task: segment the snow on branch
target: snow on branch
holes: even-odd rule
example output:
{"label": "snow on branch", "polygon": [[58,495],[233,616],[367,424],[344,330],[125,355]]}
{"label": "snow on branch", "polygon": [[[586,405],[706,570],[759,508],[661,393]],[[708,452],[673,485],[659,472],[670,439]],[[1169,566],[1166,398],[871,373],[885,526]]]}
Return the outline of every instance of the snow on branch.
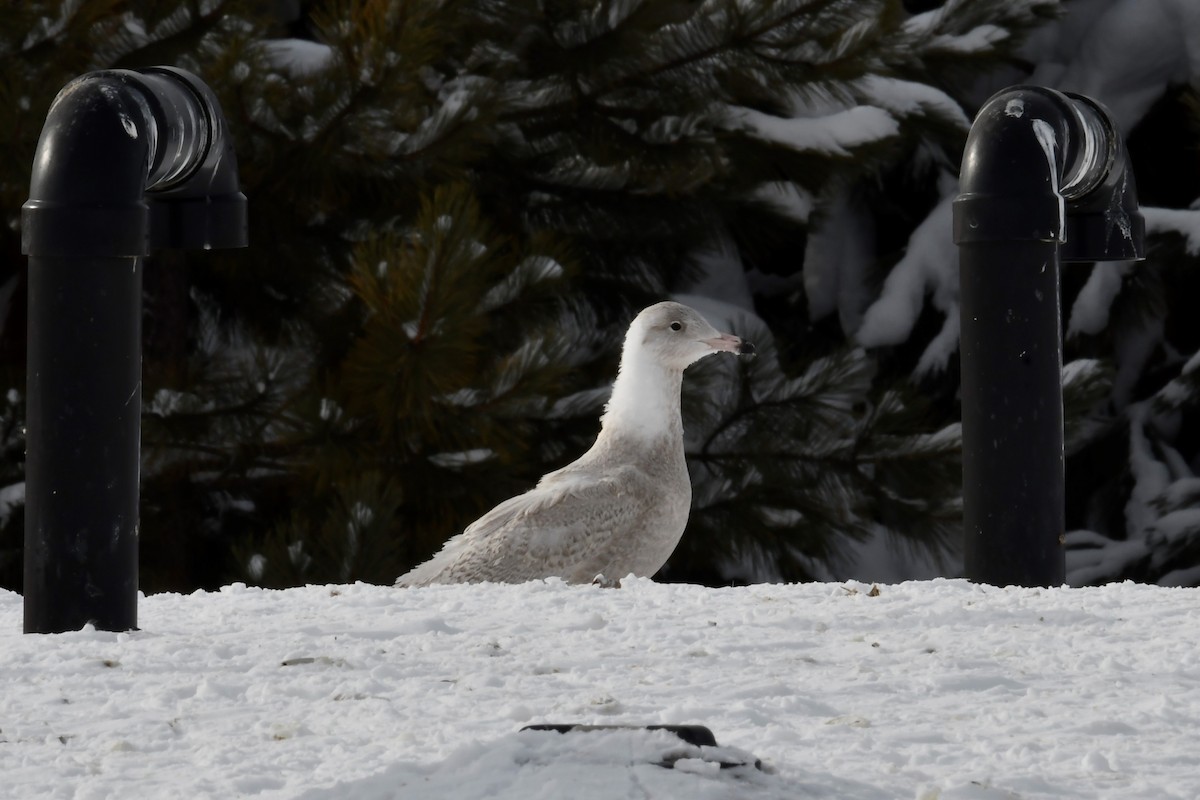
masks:
{"label": "snow on branch", "polygon": [[323,72],[330,67],[336,56],[335,51],[329,45],[295,38],[262,41],[260,46],[268,64],[276,70],[293,78],[302,78]]}
{"label": "snow on branch", "polygon": [[1119,293],[1124,279],[1135,267],[1137,263],[1130,261],[1114,261],[1110,262],[1099,262],[1094,265],[1087,281],[1077,296],[1071,310],[1067,332],[1068,339],[1080,334],[1097,335],[1108,326],[1112,304]]}
{"label": "snow on branch", "polygon": [[866,348],[900,344],[908,338],[922,309],[927,292],[932,292],[933,304],[947,316],[942,330],[933,340],[921,358],[918,368],[918,374],[940,371],[957,348],[958,334],[958,257],[951,233],[951,219],[953,195],[949,193],[930,213],[910,236],[907,252],[888,275],[881,295],[867,310],[856,336],[857,341]]}
{"label": "snow on branch", "polygon": [[1009,31],[994,25],[985,24],[980,25],[961,35],[952,35],[942,34],[933,37],[930,42],[930,48],[961,54],[977,53],[989,50],[1009,37]]}
{"label": "snow on branch", "polygon": [[[1088,279],[1076,298],[1071,310],[1067,334],[1069,338],[1081,334],[1098,335],[1108,327],[1113,304],[1130,274],[1137,268],[1136,262],[1128,261],[1098,262],[1093,268]],[[1142,206],[1141,211],[1145,219],[1147,235],[1180,235],[1183,239],[1186,252],[1191,256],[1200,256],[1200,208],[1186,209],[1174,209]]]}
{"label": "snow on branch", "polygon": [[898,117],[922,115],[938,116],[951,122],[965,131],[970,128],[970,120],[958,102],[938,88],[922,83],[873,74],[865,77],[856,83],[856,88],[871,105],[879,107]]}
{"label": "snow on branch", "polygon": [[894,137],[900,132],[899,123],[884,109],[868,106],[858,106],[821,117],[809,118],[782,118],[744,107],[730,105],[727,109],[728,123],[732,129],[743,131],[755,138],[799,151],[808,151],[837,156],[849,156],[853,148]]}
{"label": "snow on branch", "polygon": [[1147,234],[1178,234],[1184,238],[1187,254],[1200,257],[1200,208],[1180,209],[1173,209],[1153,207],[1142,207],[1141,211],[1145,219]]}

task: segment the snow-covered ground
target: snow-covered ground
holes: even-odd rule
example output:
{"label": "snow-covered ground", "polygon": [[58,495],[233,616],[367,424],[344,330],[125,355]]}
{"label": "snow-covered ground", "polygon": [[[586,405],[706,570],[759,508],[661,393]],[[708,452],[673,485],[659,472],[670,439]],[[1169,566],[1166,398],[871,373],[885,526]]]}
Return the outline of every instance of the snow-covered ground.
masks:
{"label": "snow-covered ground", "polygon": [[[1194,798],[1200,796],[1200,590],[1124,585],[1079,589],[997,589],[946,579],[873,587],[862,584],[763,585],[721,590],[628,579],[620,590],[547,583],[397,589],[358,584],[268,591],[236,586],[211,594],[157,595],[142,599],[139,632],[21,635],[21,597],[0,590],[0,795],[6,798],[401,798],[744,799],[825,798]],[[519,733],[521,726],[541,722],[708,725],[728,752],[692,749],[664,732]],[[748,754],[762,760],[764,769],[718,766]]]}

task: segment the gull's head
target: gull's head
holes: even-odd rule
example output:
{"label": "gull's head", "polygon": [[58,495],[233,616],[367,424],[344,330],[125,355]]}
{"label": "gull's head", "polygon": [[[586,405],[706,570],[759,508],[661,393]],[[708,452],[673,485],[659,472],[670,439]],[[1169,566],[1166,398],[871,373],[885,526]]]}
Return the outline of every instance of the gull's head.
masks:
{"label": "gull's head", "polygon": [[754,345],[732,334],[719,332],[695,310],[682,304],[668,301],[655,304],[641,311],[631,324],[625,343],[626,352],[636,346],[641,353],[671,368],[682,370],[699,359],[717,352],[728,352],[744,355],[754,355]]}

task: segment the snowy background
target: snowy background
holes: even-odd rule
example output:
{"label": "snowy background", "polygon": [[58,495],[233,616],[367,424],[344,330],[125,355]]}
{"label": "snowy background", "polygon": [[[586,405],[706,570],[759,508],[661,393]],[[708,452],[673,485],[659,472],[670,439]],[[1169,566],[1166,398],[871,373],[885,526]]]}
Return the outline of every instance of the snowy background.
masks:
{"label": "snowy background", "polygon": [[[1082,589],[1000,589],[935,578],[889,586],[838,582],[714,589],[633,580],[617,591],[546,583],[405,590],[356,584],[269,591],[234,585],[215,593],[155,594],[141,601],[140,632],[21,635],[21,597],[0,589],[0,761],[6,798],[142,798],[680,798],[1196,798],[1200,791],[1194,751],[1200,728],[1200,590],[1121,584]],[[868,279],[876,256],[869,213],[852,193],[817,197],[792,184],[764,184],[762,194],[811,227],[800,282],[812,319],[835,318],[847,336],[868,349],[901,346],[930,307],[941,328],[922,346],[914,377],[938,376],[954,363],[958,337],[957,256],[949,232],[949,203],[958,188],[947,166],[936,202],[877,292]],[[1068,16],[1041,29],[1022,50],[1033,72],[1012,77],[1091,95],[1107,105],[1128,134],[1166,89],[1200,80],[1200,4],[1194,0],[1073,0]],[[1113,408],[1126,419],[1132,489],[1121,539],[1075,530],[1070,566],[1075,581],[1098,581],[1198,532],[1196,468],[1165,443],[1176,418],[1131,392],[1163,337],[1162,322],[1117,330]],[[893,135],[895,119],[925,115],[965,127],[969,116],[957,102],[928,86],[870,75],[857,88],[854,108],[804,108],[785,121],[746,112],[730,116],[748,134],[822,153]],[[1065,315],[1069,340],[1106,331],[1133,264],[1095,267]],[[733,246],[710,247],[703,277],[687,290],[726,301],[710,317],[752,313],[755,286]],[[708,725],[728,751],[689,749],[663,733],[557,734],[518,732],[536,722]],[[844,573],[874,579],[933,576],[938,565],[897,555],[881,535],[853,551]],[[1200,253],[1200,209],[1145,208],[1151,233],[1178,233],[1188,254]],[[281,68],[300,74],[324,68],[329,48],[292,39],[270,47]],[[969,55],[1006,33],[984,22],[942,45]],[[912,16],[905,30],[920,32],[966,4],[952,0],[941,9]],[[1200,369],[1200,357],[1169,352],[1180,382]],[[746,756],[765,765],[721,770],[715,762]],[[0,513],[20,497],[21,483],[0,489]],[[1161,579],[1195,583],[1198,573],[1167,568]],[[1012,81],[998,75],[973,101]],[[1056,6],[1047,0],[1023,0],[1010,6]]]}
{"label": "snowy background", "polygon": [[[1081,585],[1129,578],[1162,585],[1200,582],[1200,334],[1188,299],[1200,289],[1200,225],[1192,88],[1200,81],[1200,3],[1190,0],[910,0],[902,13],[883,15],[884,0],[847,0],[828,16],[806,13],[795,35],[802,60],[854,55],[832,88],[806,77],[755,73],[779,103],[728,86],[720,101],[693,105],[688,88],[741,70],[701,58],[658,89],[664,96],[630,117],[621,101],[607,124],[623,142],[630,130],[651,137],[617,156],[590,148],[591,134],[553,98],[592,57],[547,59],[506,29],[472,28],[483,68],[446,66],[466,54],[445,42],[410,64],[414,29],[389,27],[381,4],[357,4],[319,25],[292,2],[288,26],[233,25],[219,0],[152,14],[117,8],[93,28],[80,3],[44,1],[0,28],[0,57],[13,84],[6,123],[33,153],[40,98],[62,85],[53,63],[106,67],[161,57],[208,74],[233,124],[251,208],[278,207],[247,253],[199,253],[186,269],[148,269],[141,543],[143,587],[149,592],[212,589],[237,581],[276,587],[310,583],[391,582],[478,515],[585,449],[613,374],[613,335],[634,297],[684,296],[720,327],[749,334],[764,355],[741,376],[689,376],[687,425],[695,502],[687,536],[662,577],[706,584],[854,579],[893,582],[960,574],[957,451],[958,256],[949,227],[962,141],[977,106],[999,87],[1027,81],[1090,94],[1111,108],[1136,154],[1151,251],[1147,262],[1073,266],[1063,274],[1072,441],[1068,442],[1068,581]],[[0,329],[10,341],[0,416],[0,587],[19,589],[24,495],[24,324],[17,210],[28,194],[28,167],[22,166],[0,176],[10,223],[0,231],[10,273],[0,274]],[[484,352],[487,367],[425,363],[410,341],[420,258],[406,263],[418,203],[446,188],[428,175],[479,175],[514,213],[450,192],[429,220],[466,219],[447,250],[444,308],[479,307],[469,323],[431,322],[447,352]],[[729,173],[702,186],[689,156],[660,186],[658,126],[683,150],[720,140]],[[567,230],[571,240],[523,251],[492,273],[474,261],[494,240]],[[641,36],[627,16],[641,4],[616,0],[584,27],[598,37]],[[452,373],[454,392],[395,376]],[[555,297],[564,301],[535,325],[519,310]],[[661,216],[667,232],[639,249],[646,215]],[[535,111],[550,121],[498,127],[487,120]],[[717,1],[696,7],[717,30],[732,31]],[[397,435],[396,419],[429,421],[411,442]],[[484,318],[495,318],[494,350],[473,339]],[[641,196],[661,198],[643,212],[622,214]],[[616,59],[600,72],[654,67]],[[824,46],[807,35],[815,24],[829,27]],[[449,30],[456,22],[449,12],[428,27]],[[725,54],[741,65],[757,46]],[[377,343],[341,352],[332,341]],[[618,275],[624,288],[590,292]],[[782,5],[740,2],[746,13]],[[389,180],[385,196],[364,174]],[[698,233],[686,219],[715,219]],[[689,42],[655,29],[674,48]],[[517,15],[532,37],[541,24]]]}
{"label": "snowy background", "polygon": [[[547,583],[394,589],[359,584],[272,591],[234,586],[212,594],[154,595],[141,601],[140,632],[20,635],[21,600],[0,591],[0,771],[11,798],[441,798],[708,799],[883,798],[1193,798],[1200,795],[1194,752],[1200,727],[1200,591],[1124,584],[1084,589],[1000,589],[947,580],[878,586],[834,583],[715,589],[628,579],[620,590]],[[708,725],[727,752],[700,752],[662,733],[518,733],[521,726],[542,722]],[[740,757],[764,765],[721,770],[716,762]]]}
{"label": "snowy background", "polygon": [[[1184,381],[1200,367],[1200,354],[1180,352],[1165,334],[1165,306],[1133,325],[1112,322],[1137,269],[1156,268],[1153,252],[1149,263],[1111,262],[1072,268],[1090,270],[1084,284],[1062,310],[1068,348],[1090,337],[1109,335],[1117,342],[1111,365],[1086,357],[1067,365],[1064,379],[1095,377],[1102,368],[1113,368],[1111,395],[1106,408],[1128,446],[1128,481],[1134,486],[1123,508],[1124,525],[1103,535],[1092,528],[1069,531],[1068,582],[1078,586],[1132,573],[1165,585],[1197,585],[1200,566],[1173,568],[1170,561],[1200,537],[1200,516],[1193,502],[1198,469],[1179,437],[1183,388],[1168,384],[1157,397],[1137,398],[1137,388],[1159,352]],[[952,203],[959,193],[958,180],[949,168],[940,174],[937,190],[940,199],[914,231],[880,287],[871,282],[877,259],[873,210],[857,199],[852,185],[821,199],[820,215],[811,196],[793,186],[765,195],[811,226],[803,262],[802,286],[812,321],[835,317],[849,339],[873,352],[913,343],[921,316],[932,310],[941,327],[924,345],[911,376],[915,386],[954,373],[959,343],[959,254],[952,235]],[[1200,3],[1195,0],[1075,0],[1061,5],[1062,17],[1037,29],[1020,48],[1021,67],[992,74],[975,85],[967,105],[978,107],[994,92],[1010,85],[1027,83],[1086,95],[1105,105],[1126,140],[1170,87],[1200,85]],[[971,115],[941,90],[924,84],[873,76],[858,85],[864,106],[796,109],[795,120],[748,114],[738,118],[754,134],[802,150],[829,151],[895,136],[896,119],[917,113],[969,128]],[[816,577],[895,581],[961,574],[925,554],[896,546],[894,533],[881,530],[875,536],[848,545],[829,570],[814,569]],[[708,273],[692,292],[721,300],[693,303],[715,320],[736,320],[739,314],[754,315],[754,294],[769,294],[762,275],[746,269],[731,243],[699,260]],[[1200,254],[1200,197],[1187,209],[1141,206],[1149,236],[1177,235],[1190,258]],[[986,52],[1009,34],[984,22],[942,45],[963,55]],[[934,29],[966,4],[950,2],[912,16],[903,24],[906,32]],[[1099,530],[1101,513],[1092,508],[1086,523]],[[1049,8],[1039,0],[1023,0],[1012,7]],[[753,579],[771,580],[770,569],[759,568]],[[1187,493],[1187,503],[1171,500]]]}

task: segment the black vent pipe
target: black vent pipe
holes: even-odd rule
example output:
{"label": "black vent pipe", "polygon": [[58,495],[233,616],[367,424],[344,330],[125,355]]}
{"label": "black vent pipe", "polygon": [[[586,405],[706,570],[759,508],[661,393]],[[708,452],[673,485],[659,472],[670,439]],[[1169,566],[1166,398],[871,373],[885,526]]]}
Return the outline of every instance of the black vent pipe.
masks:
{"label": "black vent pipe", "polygon": [[1060,261],[1142,259],[1145,223],[1138,211],[1134,179],[1122,141],[1104,108],[1090,99],[1032,86],[1017,86],[993,95],[979,112],[968,137],[960,177],[961,193],[954,202],[954,237],[960,251],[962,416],[963,424],[964,569],[969,579],[996,585],[1053,586],[1065,581],[1064,518],[1065,501]]}
{"label": "black vent pipe", "polygon": [[137,578],[141,371],[141,293],[143,257],[160,248],[227,248],[247,245],[246,200],[239,190],[236,157],[214,93],[197,77],[178,68],[158,67],[134,71],[116,70],[88,73],[65,86],[51,106],[36,151],[29,199],[22,212],[22,246],[29,257],[27,435],[24,583],[25,632],[48,633],[76,629],[90,623],[103,630],[128,630],[137,626]]}

